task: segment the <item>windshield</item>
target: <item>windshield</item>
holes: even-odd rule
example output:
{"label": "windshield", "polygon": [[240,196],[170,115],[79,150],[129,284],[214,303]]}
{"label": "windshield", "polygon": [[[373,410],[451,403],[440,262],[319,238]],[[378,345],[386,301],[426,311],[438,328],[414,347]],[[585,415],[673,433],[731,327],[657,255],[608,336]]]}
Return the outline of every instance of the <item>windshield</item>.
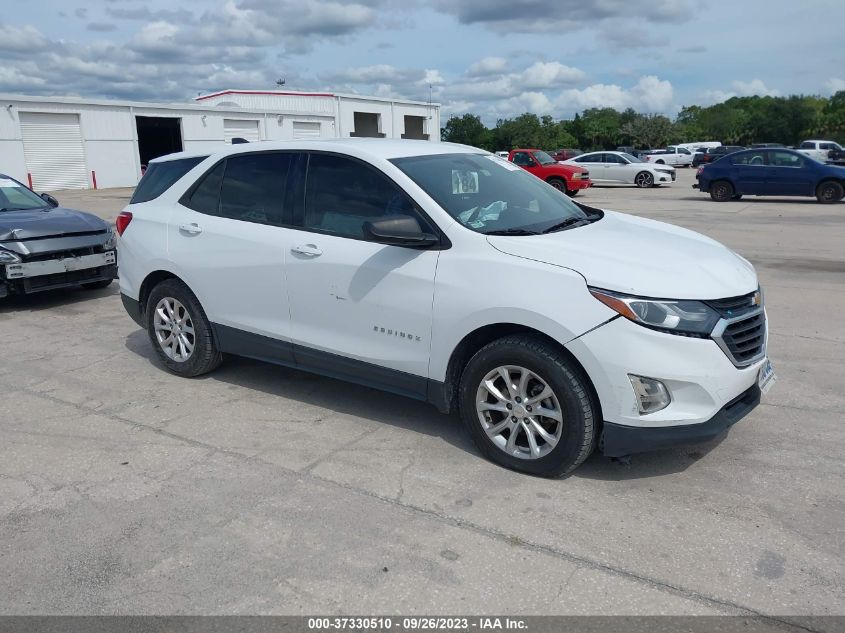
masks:
{"label": "windshield", "polygon": [[41,209],[49,206],[42,198],[16,181],[10,178],[0,177],[0,211],[23,210],[28,210]]}
{"label": "windshield", "polygon": [[623,152],[619,154],[624,158],[630,163],[639,163],[646,162],[636,157],[631,154],[624,152]]}
{"label": "windshield", "polygon": [[448,213],[462,225],[474,231],[487,234],[535,234],[551,229],[555,231],[562,222],[571,227],[578,221],[590,221],[589,217],[564,194],[514,164],[492,155],[458,153],[393,159],[391,162],[426,192]]}
{"label": "windshield", "polygon": [[542,165],[552,164],[557,162],[559,162],[547,153],[538,149],[534,154],[535,159]]}

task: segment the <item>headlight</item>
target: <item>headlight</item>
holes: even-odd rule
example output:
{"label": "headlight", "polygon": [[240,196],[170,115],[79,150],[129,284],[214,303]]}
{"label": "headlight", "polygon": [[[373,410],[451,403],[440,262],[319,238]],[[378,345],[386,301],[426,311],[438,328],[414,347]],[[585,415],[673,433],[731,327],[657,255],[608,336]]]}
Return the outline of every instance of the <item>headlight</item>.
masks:
{"label": "headlight", "polygon": [[0,264],[11,264],[20,263],[21,259],[16,253],[0,248]]}
{"label": "headlight", "polygon": [[600,289],[590,288],[591,295],[621,315],[643,326],[677,334],[704,337],[710,334],[720,319],[720,314],[702,302],[690,300],[661,300],[637,297]]}
{"label": "headlight", "polygon": [[111,250],[116,248],[117,236],[115,230],[110,228],[107,241],[103,245],[104,250]]}

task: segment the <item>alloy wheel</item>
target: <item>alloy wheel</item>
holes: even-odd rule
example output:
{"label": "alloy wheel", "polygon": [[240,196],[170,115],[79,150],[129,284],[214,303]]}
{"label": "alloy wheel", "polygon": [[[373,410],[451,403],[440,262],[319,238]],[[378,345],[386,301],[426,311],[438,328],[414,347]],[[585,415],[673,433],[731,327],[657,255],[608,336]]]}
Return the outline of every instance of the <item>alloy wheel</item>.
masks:
{"label": "alloy wheel", "polygon": [[186,362],[193,353],[196,341],[193,321],[185,306],[175,298],[169,297],[163,297],[156,306],[153,322],[156,340],[167,357],[176,362]]}
{"label": "alloy wheel", "polygon": [[523,459],[539,459],[550,453],[561,439],[563,426],[562,410],[557,397],[547,381],[536,373],[523,367],[509,365],[495,368],[483,378],[477,390],[476,401],[477,417],[489,439],[500,449],[511,456]]}
{"label": "alloy wheel", "polygon": [[643,188],[650,187],[653,182],[653,178],[650,173],[644,172],[640,172],[635,178],[635,183],[638,187]]}

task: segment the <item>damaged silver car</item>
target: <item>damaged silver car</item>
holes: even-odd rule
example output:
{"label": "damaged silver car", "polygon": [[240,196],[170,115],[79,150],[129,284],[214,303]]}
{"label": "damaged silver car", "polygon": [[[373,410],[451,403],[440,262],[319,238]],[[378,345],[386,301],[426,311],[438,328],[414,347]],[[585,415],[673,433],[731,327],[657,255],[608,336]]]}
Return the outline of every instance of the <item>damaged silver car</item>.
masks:
{"label": "damaged silver car", "polygon": [[81,286],[88,289],[106,288],[117,276],[116,237],[114,230],[108,223],[92,214],[60,207],[58,201],[48,194],[37,194],[18,181],[0,173],[0,299],[12,294],[25,294],[65,287]]}

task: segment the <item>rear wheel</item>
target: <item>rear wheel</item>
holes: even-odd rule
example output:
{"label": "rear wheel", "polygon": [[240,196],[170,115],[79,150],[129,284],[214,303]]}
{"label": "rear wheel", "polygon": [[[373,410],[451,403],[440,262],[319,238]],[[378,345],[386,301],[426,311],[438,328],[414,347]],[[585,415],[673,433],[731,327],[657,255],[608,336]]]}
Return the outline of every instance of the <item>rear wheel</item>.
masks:
{"label": "rear wheel", "polygon": [[567,192],[566,181],[560,178],[551,178],[547,180],[550,185],[558,190],[563,192]]}
{"label": "rear wheel", "polygon": [[646,171],[640,171],[635,177],[635,183],[637,187],[644,188],[649,188],[654,186],[654,177],[650,172]]}
{"label": "rear wheel", "polygon": [[731,200],[735,194],[734,188],[730,182],[723,180],[721,180],[711,184],[710,189],[710,195],[713,200],[718,202],[722,202]]}
{"label": "rear wheel", "polygon": [[147,331],[151,342],[160,360],[172,373],[187,377],[195,377],[213,370],[222,362],[222,356],[214,340],[210,323],[202,307],[196,297],[184,283],[175,279],[167,279],[154,287],[149,296],[146,308]]}
{"label": "rear wheel", "polygon": [[497,340],[478,351],[469,361],[462,376],[460,388],[460,408],[462,420],[476,445],[489,460],[508,468],[546,477],[557,477],[570,472],[584,461],[594,449],[598,410],[591,397],[587,382],[580,369],[563,353],[538,337],[517,334]]}
{"label": "rear wheel", "polygon": [[817,188],[816,195],[818,201],[824,204],[829,204],[839,202],[845,195],[845,190],[840,183],[833,181],[822,182]]}

